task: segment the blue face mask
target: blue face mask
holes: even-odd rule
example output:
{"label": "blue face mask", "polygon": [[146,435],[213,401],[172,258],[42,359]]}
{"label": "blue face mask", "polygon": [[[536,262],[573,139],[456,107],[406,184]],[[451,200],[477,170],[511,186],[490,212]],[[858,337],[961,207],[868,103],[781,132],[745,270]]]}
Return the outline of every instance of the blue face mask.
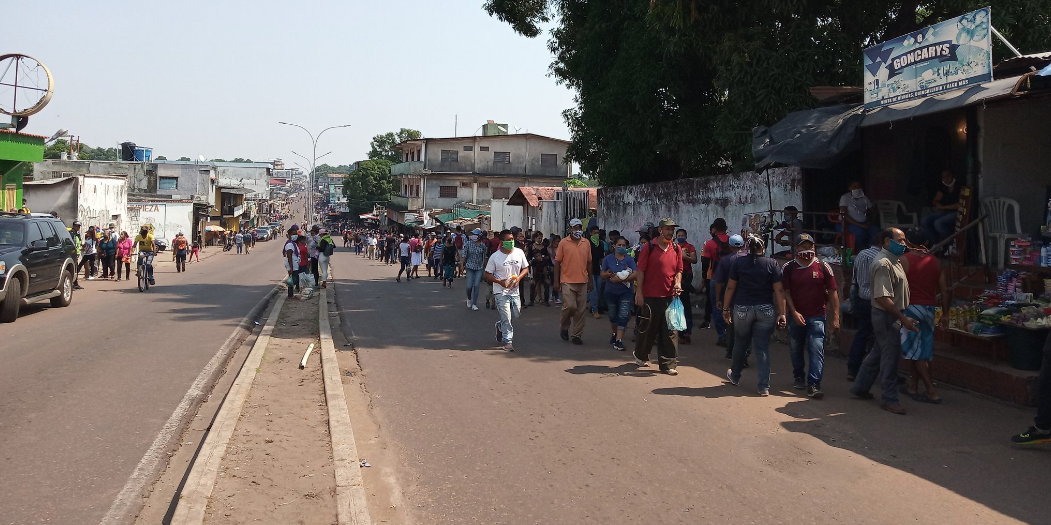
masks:
{"label": "blue face mask", "polygon": [[906,246],[894,240],[890,240],[887,250],[894,255],[899,257],[903,255],[906,250]]}
{"label": "blue face mask", "polygon": [[683,244],[687,242],[687,239],[685,238],[678,238],[676,239],[678,243]]}
{"label": "blue face mask", "polygon": [[618,246],[614,249],[618,255],[623,255],[627,254],[627,247],[622,246]]}

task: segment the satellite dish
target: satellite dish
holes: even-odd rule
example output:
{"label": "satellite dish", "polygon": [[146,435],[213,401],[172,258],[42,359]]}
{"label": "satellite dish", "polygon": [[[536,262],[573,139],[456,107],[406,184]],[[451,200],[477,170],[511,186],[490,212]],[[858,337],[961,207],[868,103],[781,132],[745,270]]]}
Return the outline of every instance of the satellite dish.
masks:
{"label": "satellite dish", "polygon": [[198,157],[198,161],[200,162],[204,162],[207,160],[202,156],[204,155],[199,155]]}
{"label": "satellite dish", "polygon": [[11,88],[11,101],[0,100],[0,113],[17,117],[27,117],[40,111],[47,105],[53,94],[54,87],[52,74],[47,67],[36,59],[27,55],[14,53],[0,55],[0,84]]}
{"label": "satellite dish", "polygon": [[54,133],[51,137],[47,142],[52,142],[60,138],[68,135],[68,129],[62,128]]}

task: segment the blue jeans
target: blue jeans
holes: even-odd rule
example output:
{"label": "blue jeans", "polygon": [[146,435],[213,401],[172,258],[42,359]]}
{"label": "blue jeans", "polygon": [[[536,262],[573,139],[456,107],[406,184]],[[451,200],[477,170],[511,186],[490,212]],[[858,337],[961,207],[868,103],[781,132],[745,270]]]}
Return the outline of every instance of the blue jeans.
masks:
{"label": "blue jeans", "polygon": [[857,323],[857,329],[850,350],[847,363],[848,373],[856,376],[864,358],[869,348],[873,335],[873,330],[871,314],[871,300],[858,298],[853,304],[853,314]]}
{"label": "blue jeans", "polygon": [[921,223],[923,228],[928,234],[932,245],[946,238],[954,232],[957,218],[957,210],[938,211],[922,219]]}
{"label": "blue jeans", "polygon": [[466,290],[467,298],[472,301],[472,305],[477,306],[478,297],[480,289],[480,284],[482,280],[483,270],[481,269],[475,270],[468,268],[466,270]]}
{"label": "blue jeans", "polygon": [[240,254],[241,252],[242,254],[243,247],[243,243],[236,243],[236,253]]}
{"label": "blue jeans", "polygon": [[516,291],[512,295],[499,294],[495,295],[495,300],[500,319],[497,324],[502,336],[504,343],[511,343],[513,338],[513,332],[512,319],[520,317],[521,305],[520,294]]}
{"label": "blue jeans", "polygon": [[[712,324],[716,331],[718,338],[723,339],[726,335],[726,327],[725,322],[723,319],[722,312],[714,311],[712,318]],[[713,279],[709,285],[709,301],[712,306],[713,311],[716,310],[715,306],[717,303],[715,289],[716,285]]]}
{"label": "blue jeans", "polygon": [[[624,330],[628,323],[634,302],[634,292],[629,289],[624,289],[621,287],[623,291],[612,293],[608,291],[604,295],[607,304],[609,320],[611,324],[616,324],[618,329]],[[614,285],[610,285],[611,290]]]}
{"label": "blue jeans", "polygon": [[732,316],[732,327],[735,332],[735,339],[731,369],[731,378],[735,381],[739,381],[746,358],[746,350],[750,342],[757,359],[758,383],[759,390],[769,389],[771,368],[770,369],[769,347],[770,339],[775,327],[777,317],[773,304],[746,306],[737,305],[733,307]]}
{"label": "blue jeans", "polygon": [[599,310],[599,299],[601,296],[601,286],[603,281],[600,275],[592,275],[591,277],[594,285],[592,291],[588,292],[587,299],[591,306],[591,312],[596,314]]}
{"label": "blue jeans", "polygon": [[[854,224],[848,223],[848,230],[850,234],[854,236],[854,253],[856,253],[862,249],[869,246],[874,238],[879,228],[875,224],[871,224],[866,228],[862,228]],[[842,231],[838,224],[837,226],[837,231]]]}
{"label": "blue jeans", "polygon": [[[794,320],[789,322],[790,348],[790,354],[793,367],[793,378],[799,380],[805,378],[808,386],[820,386],[823,372],[825,328],[825,316],[805,318],[806,325],[802,326],[797,325]],[[809,375],[805,372],[809,361]],[[803,355],[805,346],[806,356]]]}

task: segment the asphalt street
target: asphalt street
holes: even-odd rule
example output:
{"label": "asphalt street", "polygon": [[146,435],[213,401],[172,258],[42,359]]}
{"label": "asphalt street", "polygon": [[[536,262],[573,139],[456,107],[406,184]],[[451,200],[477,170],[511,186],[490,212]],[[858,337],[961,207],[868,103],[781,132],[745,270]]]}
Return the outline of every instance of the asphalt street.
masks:
{"label": "asphalt street", "polygon": [[169,251],[157,256],[156,286],[141,294],[131,281],[83,281],[84,290],[75,292],[69,308],[27,307],[15,323],[0,325],[0,518],[2,524],[63,523],[75,524],[98,523],[195,379],[247,313],[284,277],[279,257],[281,241],[260,242],[251,254],[223,253],[221,247],[207,247],[202,262],[189,264],[187,273],[176,273]]}
{"label": "asphalt street", "polygon": [[681,346],[679,377],[655,374],[655,367],[636,369],[629,352],[619,353],[607,345],[609,321],[588,318],[583,347],[559,340],[556,307],[530,307],[516,323],[514,354],[495,350],[495,311],[466,309],[462,278],[451,291],[428,279],[395,283],[396,267],[365,260],[340,248],[333,258],[342,329],[354,338],[370,410],[393,465],[375,465],[404,498],[402,523],[597,523],[951,523],[956,524],[1049,523],[1044,495],[1051,478],[1051,448],[1015,449],[1008,437],[1031,424],[1032,410],[1006,405],[963,391],[943,388],[943,406],[903,401],[910,414],[902,417],[879,410],[877,402],[851,399],[842,358],[827,358],[823,400],[810,400],[793,388],[787,346],[773,345],[772,396],[757,398],[754,368],[746,371],[740,388],[725,384],[727,364],[711,330],[697,331],[693,344]]}

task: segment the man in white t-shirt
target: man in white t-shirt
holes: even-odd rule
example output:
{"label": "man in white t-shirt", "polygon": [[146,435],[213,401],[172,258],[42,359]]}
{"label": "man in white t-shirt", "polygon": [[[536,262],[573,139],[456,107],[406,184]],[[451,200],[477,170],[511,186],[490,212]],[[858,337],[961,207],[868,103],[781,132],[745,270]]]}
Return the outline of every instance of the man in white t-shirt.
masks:
{"label": "man in white t-shirt", "polygon": [[529,267],[525,254],[521,249],[515,247],[514,234],[509,230],[505,230],[500,233],[501,249],[490,256],[485,268],[484,279],[492,284],[496,307],[500,316],[500,320],[496,322],[496,335],[497,341],[504,344],[503,349],[507,351],[514,351],[512,344],[513,334],[512,318],[520,317],[521,301],[519,290],[520,281],[528,275]]}
{"label": "man in white t-shirt", "polygon": [[287,297],[292,298],[294,293],[293,289],[299,290],[299,271],[301,259],[298,247],[296,243],[298,236],[297,226],[294,226],[287,231],[287,239],[282,251],[282,257],[286,271],[292,283],[287,286]]}
{"label": "man in white t-shirt", "polygon": [[[860,181],[855,180],[850,182],[847,193],[842,195],[839,203],[840,211],[848,232],[854,236],[854,254],[870,245],[879,226],[875,223],[876,215],[873,209],[873,204],[865,194]],[[837,225],[837,230],[842,231],[841,225]]]}
{"label": "man in white t-shirt", "polygon": [[410,255],[411,245],[407,236],[403,236],[398,246],[398,250],[401,266],[395,281],[401,282],[400,278],[403,272],[405,272],[407,280],[413,279],[410,264]]}

